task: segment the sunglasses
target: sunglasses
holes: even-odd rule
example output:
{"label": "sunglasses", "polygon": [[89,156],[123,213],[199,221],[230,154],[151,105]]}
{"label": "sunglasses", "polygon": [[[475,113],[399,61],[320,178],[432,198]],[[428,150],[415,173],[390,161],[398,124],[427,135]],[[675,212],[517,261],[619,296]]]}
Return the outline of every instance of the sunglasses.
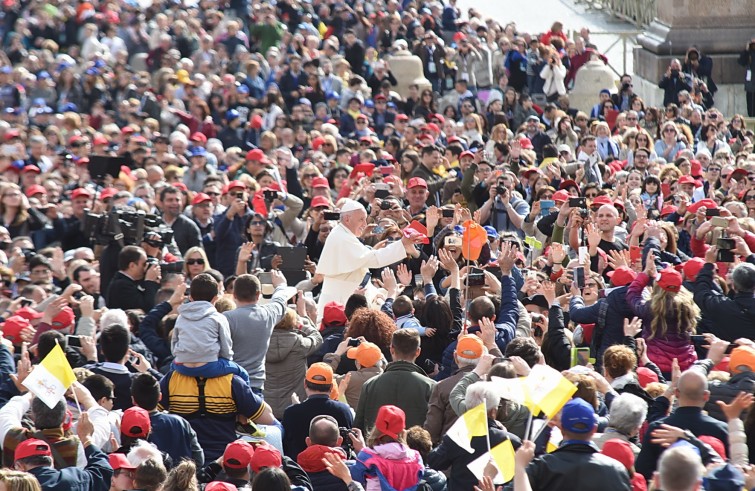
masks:
{"label": "sunglasses", "polygon": [[260,226],[265,224],[265,222],[263,221],[253,221],[249,223],[253,226]]}
{"label": "sunglasses", "polygon": [[230,196],[234,198],[243,198],[244,194],[243,192],[230,192],[229,195]]}
{"label": "sunglasses", "polygon": [[199,258],[197,259],[190,259],[186,260],[186,264],[189,265],[203,265],[206,263],[205,262],[203,258]]}

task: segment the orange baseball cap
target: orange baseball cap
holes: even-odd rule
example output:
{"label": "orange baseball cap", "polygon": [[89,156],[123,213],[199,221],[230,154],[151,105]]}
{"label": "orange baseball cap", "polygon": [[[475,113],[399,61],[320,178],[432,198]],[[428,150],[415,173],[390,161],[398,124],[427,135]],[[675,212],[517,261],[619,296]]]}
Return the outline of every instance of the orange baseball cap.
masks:
{"label": "orange baseball cap", "polygon": [[456,352],[457,356],[467,359],[478,359],[484,354],[484,345],[481,339],[477,336],[468,334],[460,337],[457,343]]}
{"label": "orange baseball cap", "polygon": [[379,362],[382,357],[382,353],[380,349],[376,344],[368,342],[362,342],[359,346],[350,348],[347,352],[347,357],[355,360],[363,367],[373,367]]}
{"label": "orange baseball cap", "polygon": [[322,362],[317,362],[310,366],[306,373],[305,380],[311,383],[325,385],[332,385],[333,379],[333,371],[330,365]]}

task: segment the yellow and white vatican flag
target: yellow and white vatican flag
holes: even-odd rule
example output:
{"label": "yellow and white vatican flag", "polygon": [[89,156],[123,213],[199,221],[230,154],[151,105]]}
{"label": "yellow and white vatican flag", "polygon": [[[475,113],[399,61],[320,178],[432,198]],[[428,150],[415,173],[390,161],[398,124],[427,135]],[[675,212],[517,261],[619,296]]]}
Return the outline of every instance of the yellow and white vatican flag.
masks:
{"label": "yellow and white vatican flag", "polygon": [[476,437],[487,436],[488,432],[487,417],[487,413],[485,404],[484,402],[474,408],[470,409],[461,416],[449,429],[446,435],[458,445],[470,453],[474,453],[471,443],[471,438]]}
{"label": "yellow and white vatican flag", "polygon": [[503,484],[508,482],[514,477],[515,465],[515,452],[511,441],[507,439],[470,463],[468,464],[468,468],[475,476],[480,481],[485,474],[486,468],[491,465],[495,468],[496,474],[493,478],[494,484]]}
{"label": "yellow and white vatican flag", "polygon": [[76,379],[75,375],[60,345],[57,344],[42,361],[31,372],[22,383],[26,388],[47,405],[51,409],[55,407]]}

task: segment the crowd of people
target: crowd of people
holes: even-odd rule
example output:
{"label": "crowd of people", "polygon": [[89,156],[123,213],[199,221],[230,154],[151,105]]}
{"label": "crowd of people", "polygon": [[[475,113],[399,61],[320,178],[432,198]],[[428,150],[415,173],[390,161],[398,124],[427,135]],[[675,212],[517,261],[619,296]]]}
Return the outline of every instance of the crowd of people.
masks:
{"label": "crowd of people", "polygon": [[[713,61],[695,46],[673,61],[657,86],[664,92],[663,107],[647,106],[628,73],[595,95],[594,106],[585,112],[569,105],[582,65],[606,61],[586,30],[557,22],[543,33],[527,33],[448,0],[159,2],[6,2],[0,7],[0,331],[0,491],[129,490],[489,491],[754,489],[755,478],[755,259],[755,135],[742,116],[716,110]],[[561,373],[576,392],[554,416],[502,389],[503,381],[538,374],[542,364]],[[58,401],[34,373],[61,349],[76,378]],[[390,58],[401,51],[420,58],[424,79],[402,88]],[[488,423],[460,445],[454,424],[482,406]],[[755,70],[755,38],[738,59]],[[490,452],[505,443],[516,451],[502,459]],[[748,115],[755,113],[752,82],[748,79]]]}

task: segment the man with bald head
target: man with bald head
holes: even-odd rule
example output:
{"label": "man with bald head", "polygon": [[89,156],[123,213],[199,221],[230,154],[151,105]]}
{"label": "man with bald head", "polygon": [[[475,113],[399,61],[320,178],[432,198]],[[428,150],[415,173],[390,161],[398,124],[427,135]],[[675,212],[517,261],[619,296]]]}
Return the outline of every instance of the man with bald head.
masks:
{"label": "man with bald head", "polygon": [[702,410],[710,396],[707,379],[703,371],[696,367],[692,367],[680,375],[676,389],[672,387],[663,395],[659,397],[660,401],[670,405],[671,401],[668,396],[671,389],[678,400],[678,407],[667,417],[656,421],[651,424],[646,432],[642,447],[635,466],[637,471],[644,475],[647,480],[651,479],[655,470],[660,456],[664,449],[661,445],[652,443],[652,434],[655,430],[669,426],[685,430],[685,436],[681,438],[689,440],[690,436],[699,437],[704,435],[715,437],[723,443],[725,450],[729,448],[727,424],[704,414]]}
{"label": "man with bald head", "polygon": [[[373,249],[360,242],[360,238],[366,227],[367,212],[359,202],[349,199],[343,199],[340,209],[340,222],[331,232],[325,242],[316,271],[316,280],[322,278],[322,289],[318,304],[318,324],[321,318],[324,305],[329,302],[334,301],[344,304],[360,285],[370,269],[378,269],[402,261],[420,240],[404,237],[399,241],[394,242],[381,249]],[[372,286],[368,281],[366,287]]]}

